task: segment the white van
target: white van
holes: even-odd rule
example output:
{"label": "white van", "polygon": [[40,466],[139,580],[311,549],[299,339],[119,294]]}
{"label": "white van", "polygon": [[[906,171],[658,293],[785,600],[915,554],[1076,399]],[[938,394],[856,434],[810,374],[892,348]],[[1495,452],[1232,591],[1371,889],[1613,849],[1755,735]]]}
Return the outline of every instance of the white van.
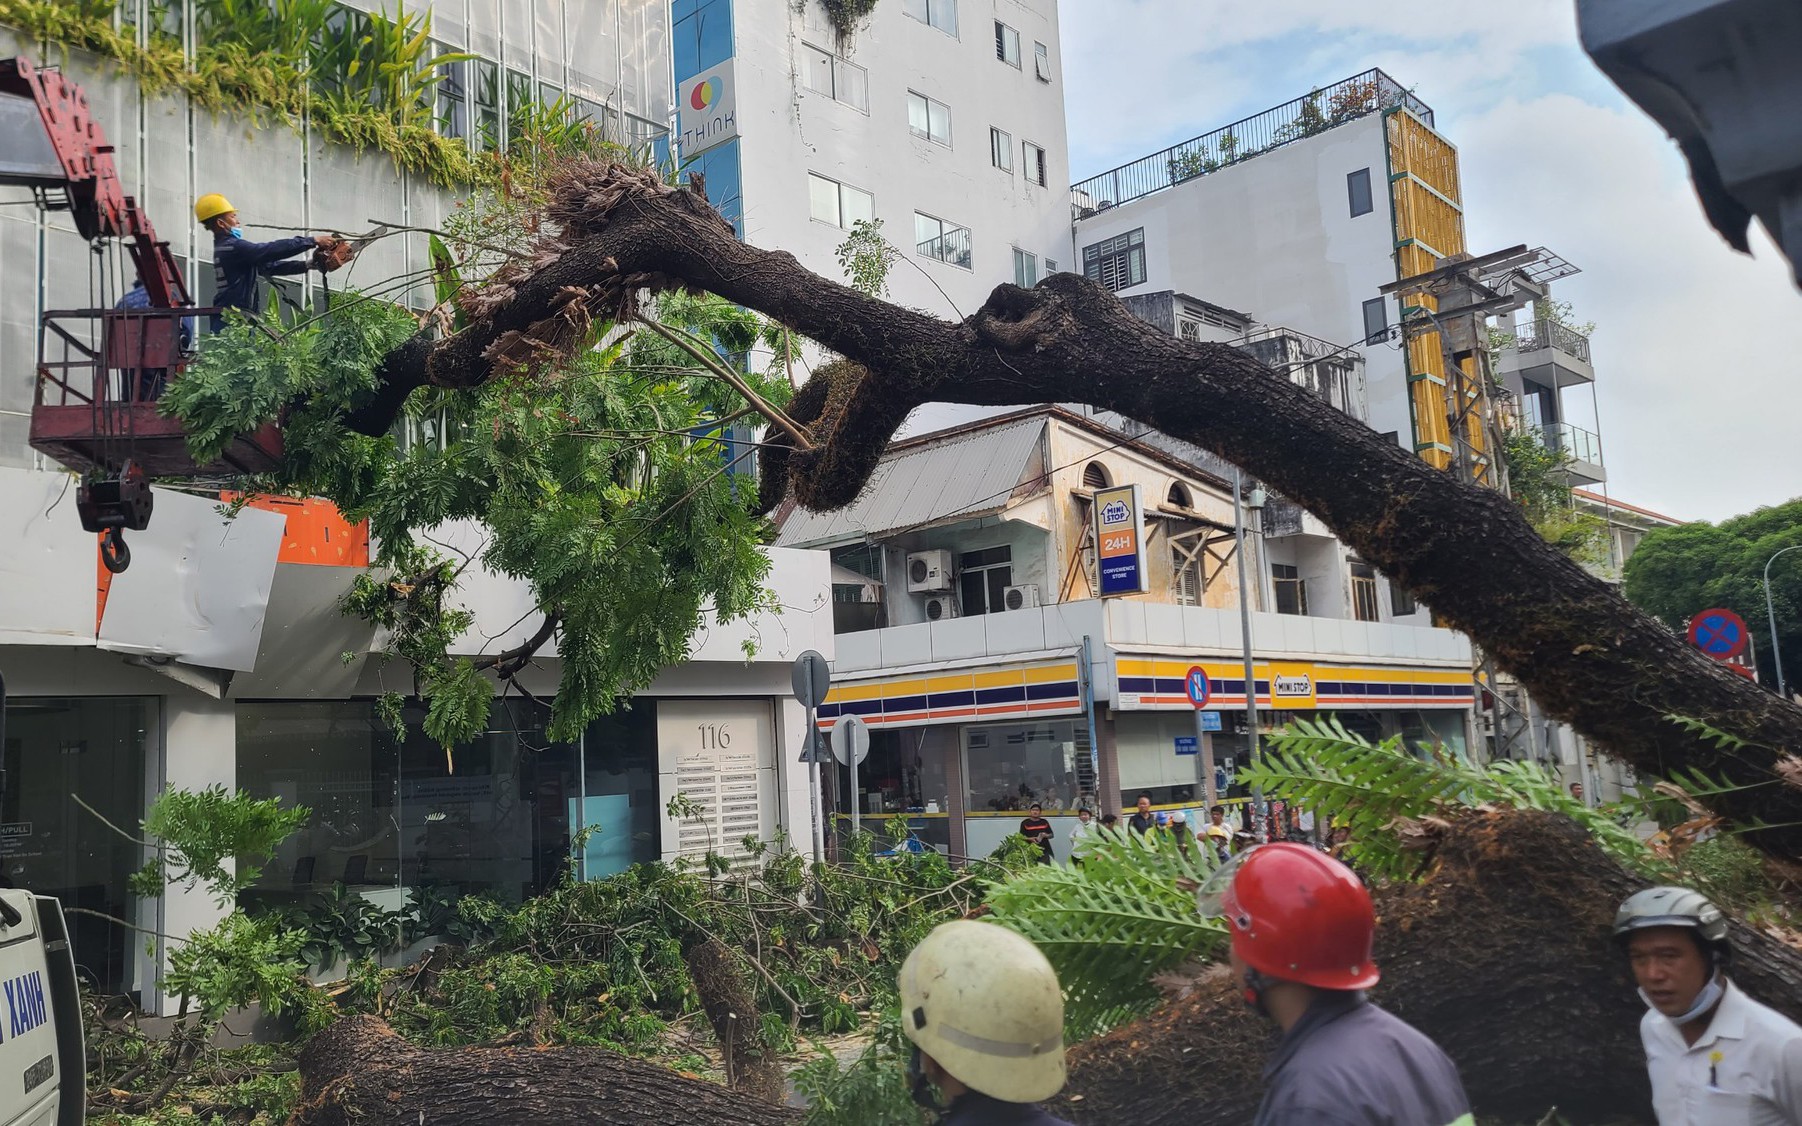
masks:
{"label": "white van", "polygon": [[0,1126],[79,1126],[85,1116],[84,1049],[74,963],[59,901],[20,890],[0,889]]}

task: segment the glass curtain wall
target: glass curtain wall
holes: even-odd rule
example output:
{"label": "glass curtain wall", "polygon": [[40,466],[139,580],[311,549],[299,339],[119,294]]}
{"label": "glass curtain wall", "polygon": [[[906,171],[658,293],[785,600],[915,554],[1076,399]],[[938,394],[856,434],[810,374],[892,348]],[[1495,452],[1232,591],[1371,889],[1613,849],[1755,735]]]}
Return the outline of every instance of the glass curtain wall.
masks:
{"label": "glass curtain wall", "polygon": [[555,885],[572,867],[571,841],[579,829],[590,828],[588,853],[574,860],[579,873],[596,879],[659,855],[654,705],[647,700],[631,711],[595,723],[577,744],[551,742],[544,734],[549,710],[520,700],[497,700],[487,732],[447,750],[420,731],[423,707],[407,707],[408,737],[399,741],[377,722],[372,700],[245,702],[238,707],[238,784],[257,797],[277,797],[313,810],[307,826],[290,838],[245,900],[265,904],[297,903],[342,886],[390,910],[402,908],[422,889],[449,889],[515,903]]}
{"label": "glass curtain wall", "polygon": [[144,814],[146,753],[161,723],[156,698],[21,698],[8,703],[3,765],[7,784],[0,806],[0,884],[58,898],[66,908],[82,909],[67,918],[80,975],[102,993],[124,993],[132,987],[132,967],[138,935],[98,915],[135,922],[137,903],[126,882],[145,860],[140,846],[102,823],[101,817],[129,833],[136,830]]}

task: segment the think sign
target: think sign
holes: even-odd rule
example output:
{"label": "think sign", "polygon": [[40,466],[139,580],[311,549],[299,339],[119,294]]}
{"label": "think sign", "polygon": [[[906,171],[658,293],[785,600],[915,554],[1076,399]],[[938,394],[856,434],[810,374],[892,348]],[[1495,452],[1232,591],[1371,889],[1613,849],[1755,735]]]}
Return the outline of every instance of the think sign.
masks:
{"label": "think sign", "polygon": [[729,59],[702,71],[680,84],[678,92],[679,130],[678,142],[682,156],[688,158],[738,136],[736,120],[736,86],[733,60]]}
{"label": "think sign", "polygon": [[1138,485],[1129,485],[1099,490],[1094,494],[1094,518],[1098,568],[1098,594],[1102,597],[1143,593],[1148,589],[1143,520]]}

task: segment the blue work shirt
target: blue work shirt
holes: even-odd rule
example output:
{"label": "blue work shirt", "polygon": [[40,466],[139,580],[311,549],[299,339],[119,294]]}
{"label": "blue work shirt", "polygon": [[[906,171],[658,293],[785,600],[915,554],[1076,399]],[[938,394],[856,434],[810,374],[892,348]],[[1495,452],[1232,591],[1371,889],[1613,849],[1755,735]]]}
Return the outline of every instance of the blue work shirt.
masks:
{"label": "blue work shirt", "polygon": [[1354,991],[1320,993],[1300,1020],[1284,1036],[1264,1069],[1265,1093],[1253,1126],[1470,1126],[1473,1122],[1470,1105],[1453,1061],[1427,1036]]}
{"label": "blue work shirt", "polygon": [[[304,273],[308,267],[307,261],[283,261],[301,253],[313,251],[317,245],[312,237],[301,236],[258,243],[234,236],[230,233],[214,231],[215,290],[213,304],[222,308],[237,308],[253,314],[261,310],[257,280],[262,276],[288,275]],[[220,331],[224,324],[222,314],[214,314],[209,321],[212,331]]]}
{"label": "blue work shirt", "polygon": [[[142,281],[137,281],[116,304],[117,310],[152,309],[150,298]],[[179,334],[179,345],[183,351],[191,351],[194,328],[194,317],[183,317],[180,323]]]}
{"label": "blue work shirt", "polygon": [[1065,1120],[1053,1116],[1035,1104],[1007,1103],[975,1091],[968,1091],[956,1100],[941,1120],[940,1126],[1073,1126]]}

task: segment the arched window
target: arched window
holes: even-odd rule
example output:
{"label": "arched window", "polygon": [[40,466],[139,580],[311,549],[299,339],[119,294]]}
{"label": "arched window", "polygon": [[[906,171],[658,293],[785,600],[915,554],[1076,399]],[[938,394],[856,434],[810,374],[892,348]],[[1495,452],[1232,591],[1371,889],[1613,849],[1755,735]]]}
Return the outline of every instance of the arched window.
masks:
{"label": "arched window", "polygon": [[1100,462],[1092,461],[1085,466],[1083,474],[1083,487],[1090,489],[1108,488],[1111,484],[1111,478],[1106,468]]}
{"label": "arched window", "polygon": [[1190,491],[1181,481],[1171,483],[1167,496],[1167,504],[1173,507],[1188,510],[1193,510],[1193,503]]}

